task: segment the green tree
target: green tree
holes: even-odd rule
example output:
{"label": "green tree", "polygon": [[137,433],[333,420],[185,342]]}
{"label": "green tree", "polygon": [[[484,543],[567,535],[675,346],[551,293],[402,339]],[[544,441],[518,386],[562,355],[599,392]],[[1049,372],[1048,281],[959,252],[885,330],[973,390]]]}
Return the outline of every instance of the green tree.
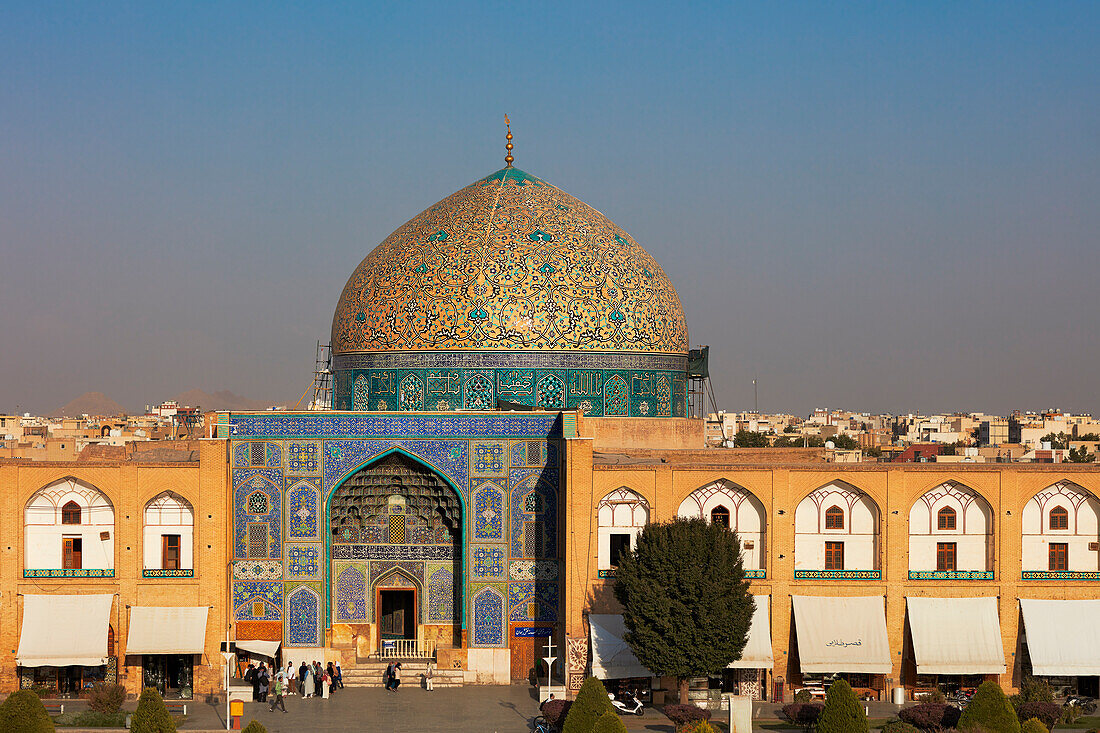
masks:
{"label": "green tree", "polygon": [[960,718],[957,729],[966,733],[1021,733],[1021,726],[1012,705],[996,682],[986,681],[981,684]]}
{"label": "green tree", "polygon": [[768,439],[765,433],[744,430],[740,430],[736,432],[734,439],[734,446],[740,448],[754,448],[769,447]]}
{"label": "green tree", "polygon": [[0,731],[18,731],[28,733],[51,733],[55,732],[55,726],[44,707],[39,697],[30,690],[19,690],[10,694],[0,707]]}
{"label": "green tree", "polygon": [[1071,448],[1069,452],[1068,461],[1075,463],[1090,463],[1095,461],[1096,455],[1088,452],[1087,446],[1082,446],[1079,448]]}
{"label": "green tree", "polygon": [[865,455],[869,457],[878,458],[882,456],[882,451],[881,447],[877,446],[869,446],[865,451]]}
{"label": "green tree", "polygon": [[677,518],[669,522],[648,524],[637,537],[636,549],[620,557],[614,592],[623,607],[626,639],[639,661],[656,675],[678,678],[680,703],[687,704],[688,678],[708,675],[741,658],[754,610],[754,604],[744,573],[740,544],[736,535],[728,527],[698,519]]}
{"label": "green tree", "polygon": [[156,689],[147,687],[142,692],[136,709],[133,715],[131,729],[132,733],[176,733],[176,727],[161,697]]}
{"label": "green tree", "polygon": [[1055,433],[1051,432],[1041,437],[1039,442],[1051,442],[1051,449],[1063,449],[1068,448],[1070,437],[1064,432]]}
{"label": "green tree", "polygon": [[596,722],[593,728],[593,733],[628,733],[624,724],[616,713],[612,711],[604,713]]}
{"label": "green tree", "polygon": [[829,438],[829,440],[833,442],[836,449],[845,450],[855,450],[860,447],[858,440],[850,436],[842,434],[838,434]]}
{"label": "green tree", "polygon": [[607,695],[606,689],[600,680],[594,677],[589,677],[585,681],[569,709],[563,729],[563,733],[592,733],[597,721],[605,714],[609,712],[614,714],[614,709]]}
{"label": "green tree", "polygon": [[825,703],[817,722],[816,733],[867,733],[870,728],[863,708],[860,704],[853,690],[845,680],[839,679],[831,684],[826,694]]}

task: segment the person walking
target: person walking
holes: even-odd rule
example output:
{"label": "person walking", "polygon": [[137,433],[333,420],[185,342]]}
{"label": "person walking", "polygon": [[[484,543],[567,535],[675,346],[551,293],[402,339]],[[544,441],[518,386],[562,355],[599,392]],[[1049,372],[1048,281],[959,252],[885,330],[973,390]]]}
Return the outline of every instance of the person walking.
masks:
{"label": "person walking", "polygon": [[287,689],[287,694],[292,695],[296,693],[296,682],[297,672],[292,663],[293,662],[288,662],[286,671]]}
{"label": "person walking", "polygon": [[342,671],[341,666],[339,661],[335,661],[335,681],[340,690],[344,688],[342,680]]}
{"label": "person walking", "polygon": [[272,691],[275,696],[268,711],[273,712],[277,706],[285,713],[287,712],[284,701],[285,683],[283,679],[283,674],[281,671],[275,678]]}
{"label": "person walking", "polygon": [[300,694],[303,699],[307,697],[309,692],[309,668],[306,662],[304,660],[299,669],[299,676]]}
{"label": "person walking", "polygon": [[387,692],[390,690],[393,677],[394,663],[389,661],[383,675],[384,688]]}
{"label": "person walking", "polygon": [[424,686],[425,691],[433,691],[433,673],[432,664],[430,661],[423,676]]}
{"label": "person walking", "polygon": [[329,681],[329,692],[331,693],[335,691],[336,687],[336,673],[334,663],[330,661],[327,665],[326,671]]}
{"label": "person walking", "polygon": [[248,667],[243,678],[246,683],[252,686],[252,697],[253,701],[259,701],[259,681],[256,668],[252,662],[249,662]]}
{"label": "person walking", "polygon": [[267,702],[268,689],[270,681],[270,677],[264,662],[261,662],[257,671],[257,676],[259,683],[259,702]]}
{"label": "person walking", "polygon": [[329,674],[327,669],[322,667],[321,670],[321,695],[323,699],[328,699],[331,691],[331,677]]}
{"label": "person walking", "polygon": [[402,666],[401,662],[394,663],[391,679],[391,691],[396,692],[401,682],[400,676],[401,666]]}

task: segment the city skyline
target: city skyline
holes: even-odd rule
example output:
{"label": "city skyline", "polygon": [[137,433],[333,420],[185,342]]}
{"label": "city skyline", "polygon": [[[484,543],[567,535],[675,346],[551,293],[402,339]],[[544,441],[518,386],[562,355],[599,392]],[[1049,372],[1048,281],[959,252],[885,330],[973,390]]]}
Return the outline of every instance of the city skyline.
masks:
{"label": "city skyline", "polygon": [[828,404],[875,413],[1040,410],[1100,411],[1090,367],[1100,356],[1089,316],[1100,304],[1094,280],[1100,193],[1100,89],[1093,40],[1099,14],[1094,5],[1069,3],[1053,7],[721,7],[685,14],[647,4],[634,9],[424,9],[152,8],[135,5],[90,10],[13,4],[0,11],[0,59],[8,73],[0,98],[7,115],[0,141],[0,252],[6,267],[0,294],[0,407],[45,413],[88,391],[100,391],[131,409],[194,389],[231,391],[251,399],[293,403],[311,381],[315,341],[326,341],[336,297],[354,266],[394,229],[445,195],[503,166],[503,114],[513,122],[517,166],[592,204],[631,234],[664,267],[684,304],[692,345],[709,344],[719,409],[751,409],[756,378],[761,412],[804,414]]}

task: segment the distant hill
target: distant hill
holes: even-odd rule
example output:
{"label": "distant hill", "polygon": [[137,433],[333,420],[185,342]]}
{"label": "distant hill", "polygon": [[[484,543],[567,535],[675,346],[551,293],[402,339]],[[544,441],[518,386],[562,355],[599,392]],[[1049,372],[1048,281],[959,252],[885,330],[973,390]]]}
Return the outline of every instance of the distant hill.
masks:
{"label": "distant hill", "polygon": [[221,390],[211,393],[198,389],[193,389],[172,398],[181,405],[195,407],[201,407],[203,411],[218,410],[235,410],[242,411],[267,409],[272,403],[245,398],[226,390]]}
{"label": "distant hill", "polygon": [[87,392],[64,405],[48,413],[52,416],[77,417],[86,414],[93,416],[112,416],[129,413],[123,406],[99,392]]}

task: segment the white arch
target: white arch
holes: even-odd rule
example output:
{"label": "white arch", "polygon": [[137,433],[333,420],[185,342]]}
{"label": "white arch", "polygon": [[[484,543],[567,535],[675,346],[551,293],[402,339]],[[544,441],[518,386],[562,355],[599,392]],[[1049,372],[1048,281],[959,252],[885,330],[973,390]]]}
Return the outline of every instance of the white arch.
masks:
{"label": "white arch", "polygon": [[[878,546],[879,508],[869,495],[848,483],[836,480],[813,491],[800,502],[795,511],[795,571],[817,571],[826,569],[825,550],[826,542],[841,542],[843,547],[843,570],[862,571],[879,571]],[[843,526],[831,530],[825,526],[825,512],[834,506],[839,507],[843,513]]]}
{"label": "white arch", "polygon": [[[144,512],[143,545],[143,566],[145,570],[158,569],[193,570],[194,511],[191,505],[185,498],[171,491],[164,491],[151,499],[146,505]],[[173,537],[179,548],[178,562],[172,564],[169,545],[173,542]]]}
{"label": "white arch", "polygon": [[[1089,549],[1089,543],[1100,541],[1100,500],[1093,494],[1077,484],[1067,480],[1063,480],[1045,488],[1032,497],[1024,507],[1022,521],[1022,570],[1027,571],[1048,571],[1052,569],[1050,544],[1055,543],[1067,545],[1068,561],[1067,570],[1074,572],[1097,572],[1100,568],[1100,553]],[[1057,507],[1067,510],[1069,526],[1065,529],[1053,529],[1050,524],[1050,511]]]}
{"label": "white arch", "polygon": [[751,570],[764,569],[766,560],[766,513],[760,500],[744,488],[725,479],[719,479],[693,491],[679,505],[677,516],[687,518],[701,518],[709,522],[715,509],[721,507],[729,512],[730,526],[737,534],[742,544],[744,567]]}
{"label": "white arch", "polygon": [[[79,549],[79,569],[112,569],[114,565],[114,508],[108,497],[92,485],[69,476],[52,483],[34,493],[27,502],[24,515],[25,567],[29,569],[63,569],[63,548],[68,545]],[[80,524],[63,524],[61,508],[71,501],[81,508]],[[77,555],[71,552],[70,557]]]}
{"label": "white arch", "polygon": [[[988,502],[977,491],[955,481],[948,481],[929,490],[919,497],[911,507],[909,515],[909,568],[911,572],[953,571],[986,572],[992,570],[993,554],[993,511]],[[939,567],[939,544],[954,545],[955,568]],[[953,510],[955,518],[954,527],[940,528],[939,515],[945,509]]]}
{"label": "white arch", "polygon": [[627,548],[635,548],[637,536],[649,521],[649,506],[645,498],[624,486],[610,492],[601,499],[597,506],[598,538],[598,570],[609,571],[615,566],[612,562],[612,546],[620,547],[625,543]]}

